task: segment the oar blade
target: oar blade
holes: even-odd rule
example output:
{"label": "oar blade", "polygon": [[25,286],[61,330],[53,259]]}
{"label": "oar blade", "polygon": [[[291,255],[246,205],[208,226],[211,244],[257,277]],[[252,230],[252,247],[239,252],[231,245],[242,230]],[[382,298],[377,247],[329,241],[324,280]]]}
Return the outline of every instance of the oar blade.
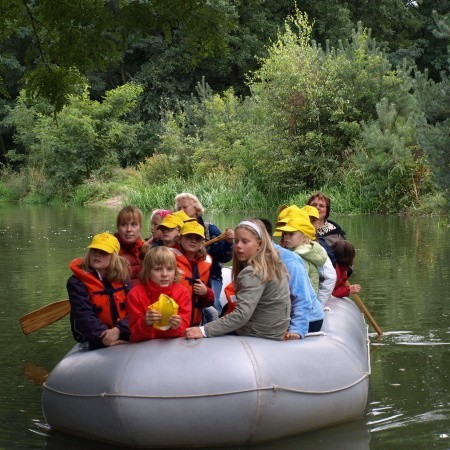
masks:
{"label": "oar blade", "polygon": [[70,304],[69,300],[62,300],[50,304],[23,316],[19,320],[24,334],[27,335],[60,319],[70,313]]}

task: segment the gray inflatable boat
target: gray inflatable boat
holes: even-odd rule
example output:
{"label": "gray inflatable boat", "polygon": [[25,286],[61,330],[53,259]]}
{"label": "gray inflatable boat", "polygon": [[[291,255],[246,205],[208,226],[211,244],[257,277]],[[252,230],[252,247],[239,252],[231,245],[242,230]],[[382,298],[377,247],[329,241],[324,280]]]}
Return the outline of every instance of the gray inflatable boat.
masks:
{"label": "gray inflatable boat", "polygon": [[363,415],[368,396],[370,371],[368,330],[362,314],[352,300],[332,298],[328,303],[322,332],[297,341],[280,342],[256,338],[232,336],[194,340],[178,339],[150,341],[112,347],[94,351],[87,351],[76,345],[53,370],[43,386],[43,411],[46,420],[53,430],[107,443],[139,448],[150,447],[226,446],[252,444],[289,436],[354,419]]}

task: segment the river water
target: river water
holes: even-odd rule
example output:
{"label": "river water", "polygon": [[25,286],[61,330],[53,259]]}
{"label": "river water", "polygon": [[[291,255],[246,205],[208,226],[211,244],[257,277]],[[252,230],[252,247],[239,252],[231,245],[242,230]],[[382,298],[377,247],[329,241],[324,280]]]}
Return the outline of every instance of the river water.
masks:
{"label": "river water", "polygon": [[[362,285],[361,297],[384,333],[380,339],[371,328],[371,358],[372,370],[369,401],[364,415],[360,420],[251,448],[282,449],[450,449],[450,328],[448,302],[450,287],[450,228],[444,219],[373,216],[335,216],[357,249],[353,282]],[[69,275],[68,262],[75,257],[82,256],[91,236],[101,231],[113,231],[117,210],[97,208],[33,207],[0,206],[0,314],[1,344],[0,449],[104,449],[113,447],[53,433],[46,424],[41,411],[42,382],[45,376],[73,345],[68,317],[26,336],[21,331],[19,317],[49,303],[66,298],[65,284]],[[221,228],[235,225],[245,215],[229,213],[206,216]],[[148,234],[148,217],[144,234]],[[275,215],[262,214],[273,220]]]}

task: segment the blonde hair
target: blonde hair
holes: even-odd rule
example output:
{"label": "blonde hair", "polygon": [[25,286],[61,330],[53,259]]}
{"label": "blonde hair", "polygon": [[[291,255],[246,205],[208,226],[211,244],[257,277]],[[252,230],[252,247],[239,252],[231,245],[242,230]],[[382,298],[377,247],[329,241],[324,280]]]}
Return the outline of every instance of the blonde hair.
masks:
{"label": "blonde hair", "polygon": [[178,209],[178,204],[181,200],[186,199],[190,200],[196,210],[197,216],[201,216],[204,214],[205,210],[203,206],[197,197],[193,194],[185,192],[184,192],[177,195],[176,194],[175,201],[175,210],[177,211],[181,209],[179,207]]}
{"label": "blonde hair", "polygon": [[[130,265],[127,259],[126,259],[115,252],[111,254],[111,258],[110,263],[107,270],[106,280],[109,282],[117,282],[124,283],[130,280]],[[86,254],[82,262],[81,267],[84,271],[88,272],[92,272],[94,269],[90,266],[89,261],[89,257],[92,250],[99,251],[94,249],[88,249]]]}
{"label": "blonde hair", "polygon": [[258,241],[260,241],[260,246],[256,253],[246,262],[241,262],[234,258],[233,259],[232,277],[234,281],[242,269],[247,265],[251,265],[253,268],[256,275],[259,276],[262,282],[270,281],[275,279],[280,281],[288,274],[281,261],[279,255],[275,248],[263,222],[258,219],[247,219],[246,221],[253,223],[260,231],[259,235],[253,227],[242,223],[235,228],[235,232],[242,228],[251,232]]}
{"label": "blonde hair", "polygon": [[133,219],[136,220],[140,225],[142,229],[144,219],[142,211],[137,207],[135,206],[129,205],[122,208],[117,215],[116,224],[117,229],[118,229],[121,223],[127,220]]}
{"label": "blonde hair", "polygon": [[163,246],[157,246],[149,249],[145,255],[139,275],[139,280],[143,283],[147,282],[150,278],[150,273],[152,269],[158,266],[164,266],[170,268],[174,268],[175,272],[174,283],[177,283],[181,277],[181,273],[177,266],[176,258],[174,253],[168,248]]}

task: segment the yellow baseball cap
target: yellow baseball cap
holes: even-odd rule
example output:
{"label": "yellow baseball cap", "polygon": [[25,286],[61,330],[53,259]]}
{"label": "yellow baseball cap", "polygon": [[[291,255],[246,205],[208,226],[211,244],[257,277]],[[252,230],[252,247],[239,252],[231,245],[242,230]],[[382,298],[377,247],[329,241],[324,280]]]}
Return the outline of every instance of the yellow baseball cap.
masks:
{"label": "yellow baseball cap", "polygon": [[306,205],[302,207],[301,210],[306,212],[307,215],[312,217],[319,218],[319,212],[317,208],[313,206],[309,205]]}
{"label": "yellow baseball cap", "polygon": [[196,218],[192,218],[187,215],[184,210],[180,210],[172,214],[175,216],[181,218],[182,221],[185,222],[197,221],[197,219]]}
{"label": "yellow baseball cap", "polygon": [[98,234],[93,237],[91,243],[87,248],[99,249],[106,252],[110,254],[114,253],[118,253],[120,249],[120,244],[117,238],[113,235],[109,233],[105,232],[104,233]]}
{"label": "yellow baseball cap", "polygon": [[298,213],[291,217],[287,223],[281,225],[276,227],[276,232],[293,232],[298,231],[302,233],[312,240],[316,240],[316,232],[315,228],[311,223],[308,215],[304,212]]}
{"label": "yellow baseball cap", "polygon": [[282,233],[277,229],[281,226],[287,223],[293,215],[297,213],[302,212],[302,209],[295,205],[287,206],[288,205],[283,205],[282,204],[283,208],[279,207],[279,213],[275,227],[275,231],[272,236],[278,237],[282,235]]}
{"label": "yellow baseball cap", "polygon": [[158,228],[163,227],[170,228],[172,229],[177,227],[182,228],[184,224],[183,220],[178,216],[176,216],[173,214],[169,214],[164,217],[164,218],[158,227]]}
{"label": "yellow baseball cap", "polygon": [[203,226],[199,223],[196,221],[189,221],[191,222],[186,222],[181,230],[181,235],[193,234],[197,234],[203,238],[205,238],[205,230]]}

